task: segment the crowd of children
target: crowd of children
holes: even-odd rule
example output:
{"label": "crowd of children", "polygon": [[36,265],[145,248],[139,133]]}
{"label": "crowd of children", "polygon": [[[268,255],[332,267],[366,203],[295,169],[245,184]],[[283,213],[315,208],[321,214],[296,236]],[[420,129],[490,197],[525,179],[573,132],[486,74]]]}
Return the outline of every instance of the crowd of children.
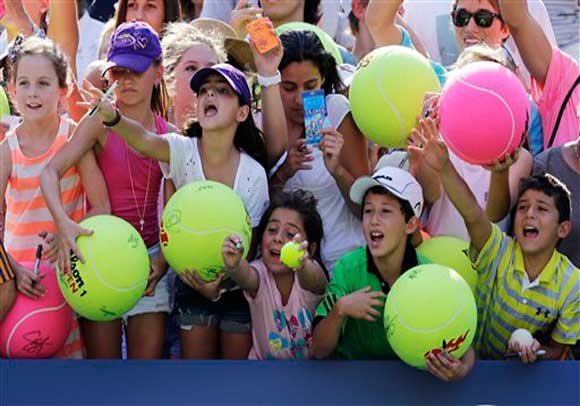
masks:
{"label": "crowd of children", "polygon": [[[84,218],[108,213],[126,220],[140,233],[149,251],[151,267],[145,295],[120,321],[96,322],[75,316],[72,333],[58,357],[89,358],[290,359],[396,359],[385,337],[382,312],[389,290],[402,273],[427,261],[415,249],[426,238],[447,235],[470,241],[470,257],[479,276],[475,292],[479,323],[473,345],[459,360],[446,352],[427,356],[427,371],[441,380],[457,380],[467,375],[477,359],[503,359],[507,352],[517,352],[524,363],[544,359],[571,359],[580,336],[580,109],[580,64],[552,45],[523,0],[450,0],[449,15],[461,53],[455,65],[444,68],[436,61],[430,62],[443,83],[445,72],[482,59],[501,64],[518,74],[522,72],[503,43],[512,37],[532,80],[529,90],[532,117],[523,148],[487,167],[468,164],[449,151],[439,135],[438,95],[426,95],[423,113],[403,150],[388,150],[367,140],[354,121],[348,100],[349,70],[337,60],[336,51],[353,59],[381,46],[403,45],[427,54],[421,40],[404,18],[403,0],[353,0],[355,49],[335,45],[312,30],[290,30],[278,35],[276,48],[260,54],[253,39],[236,34],[256,15],[269,16],[268,31],[293,20],[320,23],[319,1],[274,2],[262,0],[257,8],[242,0],[231,13],[233,28],[212,18],[183,21],[178,0],[119,0],[116,15],[102,28],[106,58],[86,64],[86,71],[76,72],[78,30],[76,1],[59,2],[58,8],[38,0],[50,13],[41,18],[20,1],[10,1],[0,22],[18,36],[11,41],[4,62],[4,76],[13,111],[20,121],[0,137],[0,322],[18,294],[36,298],[44,295],[43,278],[23,265],[34,261],[37,244],[44,244],[44,259],[66,273],[70,268],[70,250],[82,259],[75,238],[92,233],[77,224]],[[215,281],[205,283],[193,268],[177,275],[166,263],[159,245],[159,213],[176,189],[201,179],[220,182],[234,189],[246,206],[253,232],[249,247],[236,235],[227,236],[221,248],[226,273]],[[323,90],[327,114],[319,145],[306,143],[302,93]],[[281,263],[281,247],[292,240],[305,252],[294,270]],[[534,336],[533,345],[522,347],[509,341],[512,331],[526,328]],[[57,23],[70,25],[69,37],[53,27]]]}

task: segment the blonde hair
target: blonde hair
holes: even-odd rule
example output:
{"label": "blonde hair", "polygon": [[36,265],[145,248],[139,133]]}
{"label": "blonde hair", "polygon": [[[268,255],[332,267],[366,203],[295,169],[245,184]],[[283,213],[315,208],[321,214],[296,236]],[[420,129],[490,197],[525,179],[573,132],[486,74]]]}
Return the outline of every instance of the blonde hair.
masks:
{"label": "blonde hair", "polygon": [[207,46],[215,52],[217,56],[218,63],[226,61],[226,52],[223,46],[223,40],[217,32],[208,33],[200,31],[188,23],[182,22],[170,23],[165,26],[164,34],[161,42],[163,51],[163,55],[164,77],[171,93],[175,93],[174,85],[175,81],[175,70],[183,54],[192,47],[200,45]]}
{"label": "blonde hair", "polygon": [[15,43],[9,53],[10,66],[9,70],[12,83],[16,80],[18,65],[21,59],[26,56],[44,56],[52,63],[58,80],[58,87],[65,90],[69,85],[71,81],[71,75],[67,59],[56,43],[49,39],[34,36],[26,39],[19,43]]}
{"label": "blonde hair", "polygon": [[113,33],[115,29],[115,19],[111,17],[107,22],[103,28],[101,34],[98,51],[98,59],[106,60],[110,45],[110,41]]}
{"label": "blonde hair", "polygon": [[453,69],[459,69],[471,63],[481,61],[488,61],[497,63],[509,69],[513,72],[516,72],[517,66],[509,54],[507,54],[508,51],[501,47],[497,48],[493,48],[483,43],[467,47],[459,56],[456,62],[453,66]]}

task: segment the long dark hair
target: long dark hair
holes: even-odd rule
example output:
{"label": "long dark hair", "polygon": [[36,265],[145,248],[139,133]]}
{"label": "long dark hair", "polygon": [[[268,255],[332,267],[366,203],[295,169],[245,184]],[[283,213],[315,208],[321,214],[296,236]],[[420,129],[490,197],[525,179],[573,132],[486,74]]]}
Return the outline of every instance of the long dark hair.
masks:
{"label": "long dark hair", "polygon": [[[233,143],[236,148],[245,152],[259,163],[267,170],[269,169],[267,165],[267,154],[263,134],[257,126],[254,121],[250,105],[250,110],[248,117],[243,122],[239,123],[235,133]],[[184,134],[189,137],[202,138],[202,128],[198,121],[192,119],[187,122],[184,127]],[[238,96],[238,102],[240,106],[245,104],[241,96]]]}
{"label": "long dark hair", "polygon": [[304,17],[303,15],[304,22],[305,22],[316,26],[321,18],[322,14],[320,10],[320,6],[321,0],[305,0],[304,9]]}
{"label": "long dark hair", "polygon": [[303,222],[306,235],[305,236],[309,243],[316,243],[316,248],[315,252],[312,256],[328,274],[321,257],[321,242],[324,235],[322,220],[317,210],[317,201],[311,192],[300,189],[296,189],[292,191],[283,191],[273,195],[269,207],[263,215],[257,229],[257,242],[261,241],[269,220],[273,212],[277,209],[282,208],[292,210],[298,213]]}
{"label": "long dark hair", "polygon": [[[170,22],[175,22],[181,20],[181,10],[180,6],[179,1],[175,0],[164,0],[164,25]],[[120,0],[118,4],[119,4],[118,11],[116,16],[115,27],[116,28],[126,21],[128,0]],[[160,37],[163,33],[158,33]]]}
{"label": "long dark hair", "polygon": [[279,36],[284,50],[284,54],[278,70],[282,71],[291,63],[296,62],[311,61],[318,69],[324,81],[322,87],[326,95],[332,93],[339,93],[344,90],[344,86],[340,79],[337,69],[336,61],[332,55],[325,50],[320,40],[314,32],[306,30],[290,30]]}

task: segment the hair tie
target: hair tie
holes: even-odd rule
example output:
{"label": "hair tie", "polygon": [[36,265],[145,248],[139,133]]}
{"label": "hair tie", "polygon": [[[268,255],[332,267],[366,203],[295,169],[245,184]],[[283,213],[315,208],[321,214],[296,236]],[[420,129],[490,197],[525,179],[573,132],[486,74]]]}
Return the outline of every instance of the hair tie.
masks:
{"label": "hair tie", "polygon": [[22,48],[22,44],[24,41],[24,37],[22,34],[18,34],[12,42],[8,48],[8,59],[12,65],[13,64],[15,63],[18,55],[21,52]]}

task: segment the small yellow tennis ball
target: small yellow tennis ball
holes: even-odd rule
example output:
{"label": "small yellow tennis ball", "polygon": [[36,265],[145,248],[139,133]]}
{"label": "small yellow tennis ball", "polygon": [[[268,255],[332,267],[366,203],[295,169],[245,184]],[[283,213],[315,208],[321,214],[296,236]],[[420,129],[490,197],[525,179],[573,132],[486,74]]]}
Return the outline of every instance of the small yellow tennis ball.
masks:
{"label": "small yellow tennis ball", "polygon": [[300,266],[300,258],[304,255],[304,251],[299,248],[299,244],[295,242],[287,242],[282,248],[280,257],[282,263],[290,268],[296,268]]}

